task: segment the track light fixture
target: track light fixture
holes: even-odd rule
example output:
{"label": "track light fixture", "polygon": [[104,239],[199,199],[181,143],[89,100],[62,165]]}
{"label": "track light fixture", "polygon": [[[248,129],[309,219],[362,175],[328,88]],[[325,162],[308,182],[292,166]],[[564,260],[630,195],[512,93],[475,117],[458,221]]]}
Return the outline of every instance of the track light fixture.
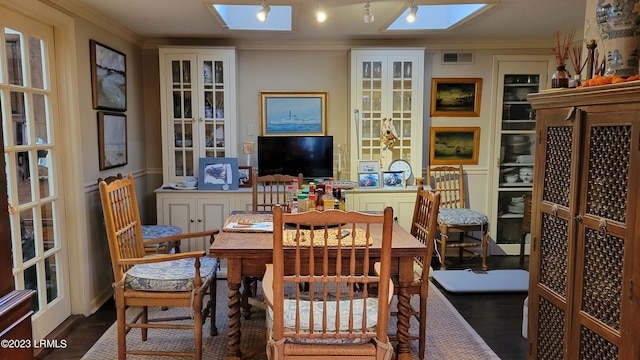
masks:
{"label": "track light fixture", "polygon": [[318,0],[318,4],[316,8],[316,12],[315,13],[317,22],[322,23],[327,19],[327,14],[323,6],[322,5],[322,0]]}
{"label": "track light fixture", "polygon": [[405,19],[409,23],[413,23],[416,21],[416,17],[418,9],[418,6],[414,4],[413,0],[411,0],[410,3],[410,10]]}
{"label": "track light fixture", "polygon": [[363,20],[364,18],[364,23],[372,23],[374,20],[374,16],[372,12],[371,11],[370,4],[370,0],[366,0],[366,2],[364,6],[364,15]]}
{"label": "track light fixture", "polygon": [[263,0],[262,3],[262,9],[257,12],[256,15],[257,19],[261,22],[265,22],[268,16],[268,14],[270,10],[270,6],[269,6],[265,4],[265,0]]}

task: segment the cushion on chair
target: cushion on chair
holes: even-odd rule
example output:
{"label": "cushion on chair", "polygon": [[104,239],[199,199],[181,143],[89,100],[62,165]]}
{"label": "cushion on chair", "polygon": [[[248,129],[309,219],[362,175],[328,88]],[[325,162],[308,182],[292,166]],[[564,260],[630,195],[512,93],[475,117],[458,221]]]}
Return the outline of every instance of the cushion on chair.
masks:
{"label": "cushion on chair", "polygon": [[438,215],[438,225],[479,225],[488,224],[489,221],[487,215],[474,210],[468,209],[458,209],[440,208]]}
{"label": "cushion on chair", "polygon": [[[284,332],[295,333],[296,299],[284,299]],[[292,342],[301,343],[347,344],[356,344],[369,342],[372,340],[367,338],[337,339],[328,338],[322,339],[299,338],[295,339],[287,339]],[[374,333],[377,323],[378,298],[367,298],[367,317],[366,330]],[[311,301],[300,300],[300,333],[309,332],[310,308]],[[361,325],[362,323],[362,307],[364,304],[364,299],[356,299],[353,303],[353,315],[354,333],[358,333],[362,331]],[[339,300],[340,316],[340,322],[339,329],[344,332],[348,331],[349,313],[349,300]],[[314,325],[314,333],[319,333],[322,328],[323,301],[313,301]],[[335,313],[337,309],[338,302],[330,300],[327,304],[327,332],[334,332],[336,327],[335,321]],[[270,337],[271,336],[273,324],[273,310],[269,307],[267,313],[267,324]]]}
{"label": "cushion on chair", "polygon": [[[142,234],[144,240],[149,240],[164,237],[180,234],[182,233],[181,228],[177,226],[163,225],[142,225]],[[151,244],[146,244],[143,246],[151,248],[156,248],[166,246],[168,246],[172,243],[176,243],[174,242],[159,243]]]}
{"label": "cushion on chair", "polygon": [[[193,288],[193,280],[195,276],[194,259],[182,259],[176,260],[136,265],[127,271],[124,285],[134,290],[149,291],[163,291],[168,292],[191,291]],[[200,273],[203,284],[209,283],[216,273],[218,262],[216,258],[202,257],[200,260]]]}

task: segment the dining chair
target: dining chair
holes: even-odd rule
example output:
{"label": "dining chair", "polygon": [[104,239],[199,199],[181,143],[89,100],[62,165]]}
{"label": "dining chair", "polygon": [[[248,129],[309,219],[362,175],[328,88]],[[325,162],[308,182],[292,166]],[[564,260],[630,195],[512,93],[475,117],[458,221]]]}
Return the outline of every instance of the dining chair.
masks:
{"label": "dining chair", "polygon": [[[167,225],[142,225],[142,235],[145,242],[145,254],[162,253],[170,253],[173,249],[173,252],[178,253],[180,252],[180,241],[173,241],[161,243],[146,243],[146,241],[179,234],[182,232],[181,228],[177,226]],[[105,181],[108,184],[116,180],[124,178],[122,174],[118,173],[116,175],[98,179],[98,185],[101,181]]]}
{"label": "dining chair", "polygon": [[[303,182],[303,176],[300,172],[298,176],[278,174],[259,176],[254,176],[254,180],[252,184],[252,211],[263,211],[272,212],[276,204],[287,208],[287,186],[292,185],[295,178],[298,182],[299,187]],[[251,307],[256,305],[263,307],[262,300],[254,298],[257,293],[257,285],[260,277],[243,277],[243,289],[241,298],[242,304],[242,314],[247,320],[251,315]]]}
{"label": "dining chair", "polygon": [[[263,280],[262,288],[268,305],[267,318],[267,358],[272,359],[390,359],[393,352],[387,333],[389,318],[389,308],[393,295],[394,285],[390,278],[393,222],[393,209],[387,206],[383,214],[367,214],[353,211],[329,210],[323,212],[313,211],[287,215],[279,205],[273,212],[274,227],[273,238],[273,264],[268,264]],[[374,229],[375,224],[382,225],[381,232],[375,236],[381,236],[380,275],[376,275],[372,270],[371,248]],[[302,291],[301,283],[309,283],[309,291]],[[292,255],[285,258],[285,249]]]}
{"label": "dining chair", "polygon": [[[206,318],[211,316],[210,335],[218,335],[215,325],[216,283],[217,259],[206,257],[206,251],[198,251],[174,254],[157,254],[146,256],[143,240],[133,176],[129,175],[122,179],[117,179],[108,184],[104,180],[99,183],[100,194],[114,277],[113,285],[117,317],[118,359],[124,360],[128,354],[144,355],[191,356],[201,360],[202,354],[202,328]],[[127,350],[126,335],[132,327],[141,329],[142,340],[146,342],[149,329],[174,329],[193,330],[195,347],[194,352],[149,350]],[[190,309],[190,315],[182,318],[166,318],[148,319],[148,306],[186,307]],[[192,233],[180,234],[148,241],[147,243],[160,243],[198,237],[208,237],[212,240],[218,229]],[[141,311],[132,319],[127,319],[125,313],[126,308],[141,307]],[[192,324],[175,323],[180,319],[193,319]],[[207,290],[210,295],[207,305],[203,307],[204,297]]]}
{"label": "dining chair", "polygon": [[[479,255],[469,248],[480,246],[482,249],[482,269],[487,270],[486,260],[487,252],[489,219],[486,214],[466,208],[463,167],[460,165],[456,167],[451,166],[427,167],[426,172],[428,185],[434,190],[440,192],[441,200],[438,216],[438,224],[440,232],[440,238],[435,241],[440,244],[439,257],[442,270],[446,269],[445,258],[447,248],[458,248],[459,257],[462,263],[463,251],[469,252],[474,256]],[[459,242],[452,242],[449,238],[450,233],[460,233]],[[474,237],[472,232],[481,231],[481,238]]]}
{"label": "dining chair", "polygon": [[520,250],[519,259],[519,263],[520,267],[524,267],[524,262],[526,239],[526,235],[530,233],[531,229],[532,200],[532,194],[527,194],[523,196],[524,203],[524,207],[523,218],[521,228]]}
{"label": "dining chair", "polygon": [[[412,308],[411,313],[419,320],[419,329],[418,336],[411,336],[409,340],[419,340],[419,360],[424,359],[426,344],[426,327],[427,301],[429,289],[429,280],[435,237],[438,225],[437,218],[440,205],[440,194],[430,190],[425,190],[422,185],[418,187],[412,220],[410,231],[411,235],[413,236],[425,245],[425,252],[419,255],[414,258],[414,278],[407,288],[407,292],[410,296],[419,295],[420,300],[418,309]],[[381,262],[377,262],[374,266],[377,273],[380,273]],[[398,284],[395,284],[396,294],[397,295]],[[397,312],[391,312],[392,315],[397,316]]]}
{"label": "dining chair", "polygon": [[252,211],[267,211],[271,212],[276,205],[286,206],[287,200],[287,186],[292,184],[294,179],[297,179],[299,187],[303,182],[303,176],[300,172],[297,176],[278,174],[259,176],[256,177],[252,184]]}

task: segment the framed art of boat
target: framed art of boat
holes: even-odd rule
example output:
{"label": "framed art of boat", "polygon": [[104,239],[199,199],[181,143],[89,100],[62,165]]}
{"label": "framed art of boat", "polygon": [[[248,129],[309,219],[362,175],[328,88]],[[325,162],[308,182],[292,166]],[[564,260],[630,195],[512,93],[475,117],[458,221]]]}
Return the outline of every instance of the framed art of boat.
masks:
{"label": "framed art of boat", "polygon": [[430,142],[431,146],[430,151],[430,164],[435,165],[457,165],[478,164],[479,145],[480,135],[480,127],[432,127],[431,130]]}
{"label": "framed art of boat", "polygon": [[328,91],[313,91],[311,92],[260,92],[261,131],[262,135],[326,135],[327,99]]}
{"label": "framed art of boat", "polygon": [[432,117],[438,116],[449,117],[480,117],[480,106],[482,83],[482,78],[432,78],[431,109],[430,113]]}

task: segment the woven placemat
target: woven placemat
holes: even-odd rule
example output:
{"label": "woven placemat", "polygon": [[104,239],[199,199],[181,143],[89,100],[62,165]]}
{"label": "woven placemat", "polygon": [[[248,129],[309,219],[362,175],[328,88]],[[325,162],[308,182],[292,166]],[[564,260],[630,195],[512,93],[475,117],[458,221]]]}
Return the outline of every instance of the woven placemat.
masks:
{"label": "woven placemat", "polygon": [[273,222],[273,217],[271,213],[265,213],[261,214],[233,214],[228,217],[225,221],[223,229],[226,232],[272,232],[272,229],[267,230],[263,228],[253,228],[248,225],[248,227],[229,227],[229,224],[233,223],[244,224],[253,224],[269,222]]}
{"label": "woven placemat", "polygon": [[[370,245],[374,243],[372,238],[367,239],[365,231],[360,230],[356,232],[355,241],[351,234],[350,234],[342,238],[341,245],[349,247],[355,242],[355,246],[360,246],[364,247],[367,243]],[[296,247],[296,230],[284,230],[283,237],[283,245],[286,247]],[[338,234],[338,228],[334,228],[332,229],[328,229],[328,237],[327,242],[329,247],[337,247],[339,243]],[[313,242],[315,247],[320,247],[324,246],[324,236],[325,230],[321,229],[319,230],[313,230]],[[300,242],[301,246],[308,247],[311,243],[311,230],[300,230],[301,237]]]}

